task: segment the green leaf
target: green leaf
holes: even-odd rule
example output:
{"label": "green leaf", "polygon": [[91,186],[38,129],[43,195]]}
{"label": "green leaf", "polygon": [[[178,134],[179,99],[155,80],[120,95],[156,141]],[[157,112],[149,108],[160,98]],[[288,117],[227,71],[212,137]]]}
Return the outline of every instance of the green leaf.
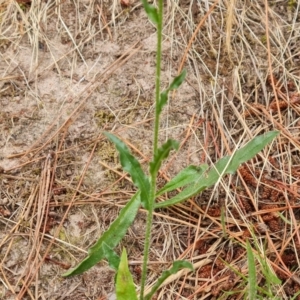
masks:
{"label": "green leaf", "polygon": [[170,276],[177,273],[180,270],[184,268],[189,268],[187,269],[193,270],[193,268],[192,264],[186,261],[174,261],[171,269],[163,271],[162,275],[159,277],[156,283],[152,288],[149,294],[144,297],[144,300],[150,300],[155,293],[160,287],[163,282]]}
{"label": "green leaf", "polygon": [[153,162],[150,162],[150,173],[153,174],[157,174],[157,173],[160,168],[162,161],[168,157],[170,151],[174,149],[178,150],[179,146],[179,144],[177,141],[169,139],[169,140],[158,149],[156,154],[155,154]]}
{"label": "green leaf", "polygon": [[122,253],[118,271],[116,279],[116,292],[117,300],[138,300],[137,296],[131,273],[130,272],[128,266],[127,254],[125,248],[124,248]]}
{"label": "green leaf", "polygon": [[92,267],[105,257],[107,253],[107,247],[113,249],[120,241],[124,236],[126,234],[127,230],[134,220],[140,206],[141,202],[140,198],[140,194],[138,191],[120,212],[119,216],[114,221],[109,228],[100,238],[95,245],[90,248],[88,252],[88,256],[82,261],[74,268],[68,271],[61,276],[65,277],[80,274],[86,271]]}
{"label": "green leaf", "polygon": [[229,165],[227,169],[226,168],[226,173],[231,173],[231,174],[235,173],[238,168],[240,164],[245,162],[252,158],[259,152],[279,134],[279,132],[277,131],[272,131],[265,134],[258,136],[257,137],[253,139],[242,148],[238,150],[234,153]]}
{"label": "green leaf", "polygon": [[269,275],[268,273],[269,277],[268,280],[272,283],[276,285],[277,284],[282,284],[282,282],[270,269]]}
{"label": "green leaf", "polygon": [[163,91],[160,95],[160,96],[158,104],[158,114],[159,116],[163,108],[166,104],[168,100],[168,96],[169,90],[167,90]]}
{"label": "green leaf", "polygon": [[296,300],[298,296],[299,294],[300,296],[300,291],[299,291],[295,294],[294,295],[291,299],[292,300]]}
{"label": "green leaf", "polygon": [[186,70],[182,70],[181,74],[174,78],[172,82],[167,89],[160,94],[160,96],[157,109],[158,110],[158,114],[160,114],[163,108],[166,104],[168,100],[168,96],[169,92],[176,89],[181,85],[184,80],[186,76]]}
{"label": "green leaf", "polygon": [[256,272],[254,256],[251,246],[248,240],[247,239],[246,247],[247,251],[248,269],[248,273],[249,293],[249,300],[256,300],[257,290],[257,285]]}
{"label": "green leaf", "polygon": [[159,17],[157,9],[152,5],[147,2],[147,0],[141,0],[143,4],[145,10],[148,17],[153,23],[157,25],[159,22]]}
{"label": "green leaf", "polygon": [[270,284],[281,284],[281,280],[275,275],[267,262],[265,257],[261,257],[258,255],[256,255],[257,260],[259,261],[262,267],[261,270],[267,283]]}
{"label": "green leaf", "polygon": [[114,248],[125,235],[128,229],[133,222],[135,218],[139,208],[141,202],[140,197],[140,192],[137,192],[125,206],[120,212],[118,217],[112,223],[109,228],[95,244],[89,249],[88,253],[90,254],[98,251],[102,246],[105,242],[109,247]]}
{"label": "green leaf", "polygon": [[168,200],[162,202],[156,203],[155,202],[154,208],[161,208],[174,205],[179,203],[185,200],[190,198],[206,189],[208,187],[204,182],[196,185],[193,184],[184,189],[183,191],[178,194],[174,197]]}
{"label": "green leaf", "polygon": [[110,267],[116,271],[118,270],[119,265],[120,261],[120,257],[116,254],[111,247],[110,247],[105,243],[103,243],[102,246],[103,251],[104,255],[108,262]]}
{"label": "green leaf", "polygon": [[156,196],[160,196],[164,193],[175,190],[175,189],[183,187],[193,183],[198,180],[208,168],[208,164],[203,164],[199,166],[195,166],[191,165],[181,171],[172,179],[161,189],[157,192]]}
{"label": "green leaf", "polygon": [[148,178],[143,171],[139,162],[130,152],[128,148],[119,138],[112,134],[107,132],[103,133],[108,137],[110,141],[114,143],[120,155],[120,161],[122,166],[125,171],[129,173],[132,179],[134,184],[140,189],[141,193],[141,202],[143,206],[147,209],[149,208],[149,198],[150,182]]}
{"label": "green leaf", "polygon": [[216,183],[222,175],[226,174],[225,170],[229,163],[230,157],[223,157],[211,168],[207,174],[203,174],[196,179],[196,181],[187,187],[181,192],[172,198],[163,202],[157,203],[155,204],[155,208],[159,208],[177,204],[185,200],[190,198],[206,189],[206,188],[210,187]]}
{"label": "green leaf", "polygon": [[229,173],[231,174],[235,172],[241,164],[245,162],[253,157],[260,151],[279,134],[279,132],[273,131],[263,135],[261,135],[255,138],[248,143],[242,148],[238,150],[231,156],[226,156],[220,159],[210,170],[207,174],[204,174],[198,178],[196,182],[191,184],[187,187],[181,192],[174,197],[166,201],[159,203],[155,203],[155,208],[159,208],[177,204],[189,198],[190,198],[215,184],[222,176]]}
{"label": "green leaf", "polygon": [[170,91],[177,89],[182,84],[185,79],[187,73],[185,69],[179,74],[179,75],[174,78],[168,89]]}

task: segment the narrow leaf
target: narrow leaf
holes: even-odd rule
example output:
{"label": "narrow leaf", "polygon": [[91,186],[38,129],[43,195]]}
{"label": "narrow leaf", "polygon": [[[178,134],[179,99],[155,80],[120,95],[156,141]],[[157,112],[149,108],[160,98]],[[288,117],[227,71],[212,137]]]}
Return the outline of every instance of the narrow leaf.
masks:
{"label": "narrow leaf", "polygon": [[164,90],[166,91],[163,91],[160,95],[159,101],[157,105],[158,105],[157,110],[158,110],[158,114],[159,116],[163,108],[166,104],[168,100],[168,96],[169,90]]}
{"label": "narrow leaf", "polygon": [[229,173],[231,174],[235,172],[241,164],[245,162],[253,157],[269,143],[275,137],[279,134],[279,132],[273,131],[264,135],[260,135],[252,140],[242,148],[238,150],[231,156],[226,156],[220,159],[210,170],[207,174],[204,174],[198,178],[196,182],[192,184],[187,187],[181,192],[174,197],[166,201],[159,203],[155,203],[155,208],[165,207],[179,203],[201,192],[207,188],[215,184],[219,179],[222,176]]}
{"label": "narrow leaf", "polygon": [[185,200],[190,198],[215,184],[219,180],[220,176],[226,174],[224,171],[228,164],[230,157],[226,156],[219,160],[208,172],[208,173],[198,177],[196,181],[187,187],[181,192],[172,198],[163,202],[155,204],[155,208],[159,208],[177,204]]}
{"label": "narrow leaf", "polygon": [[179,75],[175,77],[170,85],[168,90],[172,91],[173,90],[177,89],[183,82],[185,78],[187,73],[186,70],[183,70]]}
{"label": "narrow leaf", "polygon": [[163,202],[155,203],[154,207],[155,209],[158,208],[166,207],[174,205],[184,201],[185,200],[190,198],[206,189],[208,186],[204,183],[203,183],[195,185],[193,184],[184,189],[184,190],[172,198]]}
{"label": "narrow leaf", "polygon": [[282,282],[270,269],[269,276],[268,280],[272,283],[276,285],[277,284],[282,284]]}
{"label": "narrow leaf", "polygon": [[102,246],[105,242],[109,247],[114,248],[125,235],[128,229],[134,220],[140,205],[141,200],[140,199],[140,194],[138,191],[125,206],[125,207],[121,209],[119,215],[113,222],[108,229],[97,242],[97,243],[90,248],[88,253],[90,254],[99,250]]}
{"label": "narrow leaf", "polygon": [[[267,245],[265,241],[264,245],[263,254],[265,255],[260,255],[253,252],[253,255],[255,255],[255,257],[259,262],[261,266],[261,268],[260,269],[264,276],[267,285],[270,286],[270,284],[281,284],[281,280],[275,275],[273,270],[272,269],[269,265],[267,261],[265,253],[266,253]],[[254,232],[252,232],[253,239],[255,243],[255,246],[258,250],[259,246],[259,242]],[[270,292],[263,289],[262,292],[266,294],[266,293]],[[258,289],[260,288],[258,287],[257,287]]]}
{"label": "narrow leaf", "polygon": [[124,248],[122,253],[118,271],[116,279],[116,292],[117,300],[138,300],[137,296],[131,273],[130,272],[128,266],[127,254],[125,248]]}
{"label": "narrow leaf", "polygon": [[257,288],[256,273],[255,262],[253,252],[250,244],[248,240],[247,239],[246,247],[247,251],[248,269],[248,274],[249,292],[249,300],[255,300],[256,298],[257,292]]}
{"label": "narrow leaf", "polygon": [[291,299],[292,300],[296,300],[299,298],[297,298],[299,294],[300,296],[300,291],[299,290],[296,294],[295,293]]}
{"label": "narrow leaf", "polygon": [[[80,274],[86,271],[92,267],[100,261],[105,257],[107,247],[113,249],[120,241],[124,236],[126,234],[127,230],[134,220],[139,208],[141,202],[140,198],[140,194],[138,191],[121,211],[117,219],[116,218],[109,228],[100,238],[95,245],[90,248],[88,252],[88,256],[82,261],[74,268],[68,271],[61,276],[65,277]],[[102,248],[105,243],[104,249]]]}
{"label": "narrow leaf", "polygon": [[272,269],[270,269],[269,265],[266,261],[265,257],[263,258],[259,256],[256,256],[256,257],[259,261],[262,266],[261,270],[264,276],[264,277],[269,284],[280,284],[282,283],[280,279],[273,273]]}
{"label": "narrow leaf", "polygon": [[152,5],[147,2],[147,0],[142,0],[143,5],[145,10],[148,17],[153,23],[157,25],[159,22],[159,17],[157,9]]}
{"label": "narrow leaf", "polygon": [[105,132],[104,134],[108,137],[110,141],[114,143],[120,155],[120,161],[122,166],[125,171],[129,173],[132,179],[134,184],[140,189],[141,193],[141,201],[143,206],[148,210],[150,184],[149,179],[143,171],[139,162],[130,152],[127,146],[117,137],[112,134]]}
{"label": "narrow leaf", "polygon": [[151,163],[150,161],[150,173],[153,174],[157,173],[160,168],[162,161],[168,157],[170,151],[174,149],[178,150],[179,144],[177,141],[169,139],[169,140],[158,149],[156,155],[155,153],[154,159]]}
{"label": "narrow leaf", "polygon": [[195,166],[191,165],[181,171],[172,179],[161,189],[157,192],[156,196],[160,196],[164,193],[175,190],[175,189],[183,187],[195,182],[199,179],[208,168],[208,164],[203,164],[199,166]]}
{"label": "narrow leaf", "polygon": [[174,261],[172,266],[171,269],[163,271],[162,275],[159,277],[156,283],[152,288],[149,294],[144,297],[144,300],[150,300],[155,293],[160,287],[163,282],[170,276],[174,274],[175,274],[182,269],[187,268],[191,270],[193,270],[193,268],[192,264],[186,261]]}
{"label": "narrow leaf", "polygon": [[105,243],[104,242],[102,246],[104,257],[106,258],[108,262],[110,267],[116,271],[118,270],[120,261],[120,257],[117,255],[115,251]]}
{"label": "narrow leaf", "polygon": [[167,89],[160,94],[160,96],[157,109],[158,110],[158,114],[160,114],[163,108],[166,104],[168,100],[168,96],[169,92],[176,89],[181,85],[184,80],[186,76],[186,70],[182,70],[181,74],[174,78],[172,82]]}
{"label": "narrow leaf", "polygon": [[242,148],[236,151],[227,169],[226,170],[227,173],[234,173],[238,168],[240,164],[245,162],[252,158],[259,152],[279,134],[279,132],[277,131],[272,131],[265,134],[258,136],[257,137],[253,139]]}

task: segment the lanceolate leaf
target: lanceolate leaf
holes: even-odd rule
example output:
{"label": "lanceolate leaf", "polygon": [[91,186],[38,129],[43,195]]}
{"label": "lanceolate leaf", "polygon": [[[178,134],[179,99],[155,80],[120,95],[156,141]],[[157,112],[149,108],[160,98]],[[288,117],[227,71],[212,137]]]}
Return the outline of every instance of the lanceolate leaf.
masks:
{"label": "lanceolate leaf", "polygon": [[256,272],[254,255],[250,244],[248,240],[247,239],[246,247],[247,251],[248,265],[248,274],[249,292],[249,300],[256,300],[257,293],[257,289]]}
{"label": "lanceolate leaf", "polygon": [[156,283],[152,288],[149,294],[144,297],[144,300],[150,300],[154,294],[160,287],[163,282],[170,276],[177,273],[179,271],[184,268],[189,268],[187,269],[193,270],[193,268],[192,264],[186,261],[174,261],[171,269],[164,271],[163,272],[161,276],[158,279]]}
{"label": "lanceolate leaf", "polygon": [[156,208],[160,208],[174,205],[179,203],[185,200],[190,198],[206,189],[208,186],[203,182],[200,183],[191,185],[186,188],[181,192],[174,197],[170,199],[163,202],[157,203],[155,203],[154,207]]}
{"label": "lanceolate leaf", "polygon": [[147,14],[149,19],[155,24],[158,24],[159,20],[158,12],[156,8],[152,5],[147,2],[147,0],[142,0],[143,5],[145,10]]}
{"label": "lanceolate leaf", "polygon": [[181,171],[172,179],[161,189],[157,192],[156,196],[160,196],[164,193],[186,186],[193,183],[199,179],[208,168],[208,164],[203,164],[199,166],[195,166],[191,165]]}
{"label": "lanceolate leaf", "polygon": [[258,255],[257,254],[256,258],[260,263],[262,267],[260,268],[262,273],[263,273],[264,278],[266,278],[266,281],[270,284],[282,284],[281,280],[274,274],[273,270],[272,270],[267,262],[265,257],[261,257]]}
{"label": "lanceolate leaf", "polygon": [[176,89],[181,85],[184,80],[186,76],[186,70],[182,70],[181,74],[174,78],[172,82],[168,88],[160,94],[160,97],[158,105],[158,114],[160,114],[163,108],[166,104],[168,100],[168,96],[169,92]]}
{"label": "lanceolate leaf", "polygon": [[116,279],[116,290],[117,300],[138,300],[137,296],[131,273],[130,272],[128,267],[128,263],[126,251],[124,248],[123,250]]}
{"label": "lanceolate leaf", "polygon": [[131,154],[127,146],[117,137],[112,134],[105,132],[104,134],[108,137],[110,141],[114,143],[120,155],[120,161],[122,166],[125,171],[129,173],[132,179],[134,184],[140,189],[141,193],[141,201],[143,206],[148,210],[149,196],[150,185],[149,178],[145,174],[142,169],[140,164],[136,158]]}
{"label": "lanceolate leaf", "polygon": [[186,74],[187,73],[186,70],[183,70],[179,75],[175,77],[170,85],[168,90],[172,91],[173,90],[177,89],[183,82],[185,80]]}
{"label": "lanceolate leaf", "polygon": [[158,104],[158,114],[160,114],[163,108],[166,104],[168,100],[168,96],[169,90],[167,90],[163,91],[160,95],[160,98]]}
{"label": "lanceolate leaf", "polygon": [[104,256],[108,262],[109,266],[116,271],[118,270],[120,261],[120,257],[117,255],[115,251],[105,243],[103,243],[102,247],[104,255]]}
{"label": "lanceolate leaf", "polygon": [[61,275],[65,277],[80,274],[86,271],[92,267],[105,257],[107,253],[107,249],[111,248],[111,249],[115,248],[120,241],[124,236],[126,234],[127,230],[134,220],[135,218],[141,203],[140,198],[140,194],[138,191],[121,211],[119,215],[111,225],[107,231],[102,235],[95,245],[90,248],[88,252],[88,256],[74,268]]}
{"label": "lanceolate leaf", "polygon": [[126,234],[127,230],[134,220],[138,210],[141,202],[140,198],[140,194],[138,191],[125,206],[120,212],[119,215],[110,226],[109,228],[102,236],[97,242],[97,243],[90,248],[88,252],[90,254],[99,250],[102,246],[103,242],[107,244],[109,247],[114,248],[124,236]]}
{"label": "lanceolate leaf", "polygon": [[268,133],[264,135],[260,135],[252,140],[242,148],[236,151],[232,156],[228,156],[224,157],[217,162],[213,168],[206,174],[204,174],[198,178],[196,182],[191,184],[181,192],[174,197],[166,201],[159,203],[155,203],[155,208],[165,207],[179,203],[201,192],[207,188],[215,184],[219,179],[222,176],[229,173],[232,174],[238,169],[239,165],[245,162],[253,157],[267,145],[275,137],[280,133],[274,131]]}
{"label": "lanceolate leaf", "polygon": [[153,174],[157,173],[160,168],[162,161],[168,157],[169,153],[172,149],[176,149],[177,150],[179,146],[179,144],[177,141],[173,140],[170,139],[157,150],[157,154],[155,154],[153,162],[150,162],[150,173]]}
{"label": "lanceolate leaf", "polygon": [[252,158],[259,152],[279,134],[279,132],[277,131],[272,131],[265,134],[256,137],[249,142],[242,148],[238,150],[235,152],[229,165],[226,170],[227,173],[233,173],[237,170],[241,163],[243,163]]}

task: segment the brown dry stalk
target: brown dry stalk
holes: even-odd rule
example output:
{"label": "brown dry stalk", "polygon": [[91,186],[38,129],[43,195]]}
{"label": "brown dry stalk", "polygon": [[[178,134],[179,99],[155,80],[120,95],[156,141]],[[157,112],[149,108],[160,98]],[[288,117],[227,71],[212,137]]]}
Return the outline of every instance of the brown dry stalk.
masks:
{"label": "brown dry stalk", "polygon": [[189,41],[188,45],[187,45],[184,53],[179,66],[178,70],[178,74],[180,74],[182,70],[186,60],[187,60],[187,56],[190,49],[195,39],[197,34],[203,25],[216,6],[218,4],[219,0],[215,0],[213,4],[203,18],[202,18]]}
{"label": "brown dry stalk", "polygon": [[[25,292],[28,291],[28,288],[38,273],[38,269],[43,260],[39,261],[41,248],[44,238],[47,223],[49,208],[51,193],[51,188],[53,184],[55,171],[53,168],[53,159],[54,157],[52,153],[49,153],[46,158],[39,183],[39,190],[37,196],[36,202],[37,204],[35,212],[33,216],[35,215],[35,229],[32,235],[32,249],[29,255],[27,260],[27,264],[21,277],[25,277],[22,288],[19,294],[17,299],[21,300]],[[35,290],[35,299],[39,298],[38,297],[38,284]]]}

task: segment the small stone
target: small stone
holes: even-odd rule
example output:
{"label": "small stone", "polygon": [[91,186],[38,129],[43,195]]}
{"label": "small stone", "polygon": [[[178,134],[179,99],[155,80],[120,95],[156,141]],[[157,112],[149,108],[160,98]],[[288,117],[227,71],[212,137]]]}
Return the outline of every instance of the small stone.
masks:
{"label": "small stone", "polygon": [[69,169],[67,169],[66,172],[66,176],[71,176],[72,175],[72,171]]}
{"label": "small stone", "polygon": [[9,202],[8,198],[4,197],[6,198],[0,199],[0,205],[7,205]]}

